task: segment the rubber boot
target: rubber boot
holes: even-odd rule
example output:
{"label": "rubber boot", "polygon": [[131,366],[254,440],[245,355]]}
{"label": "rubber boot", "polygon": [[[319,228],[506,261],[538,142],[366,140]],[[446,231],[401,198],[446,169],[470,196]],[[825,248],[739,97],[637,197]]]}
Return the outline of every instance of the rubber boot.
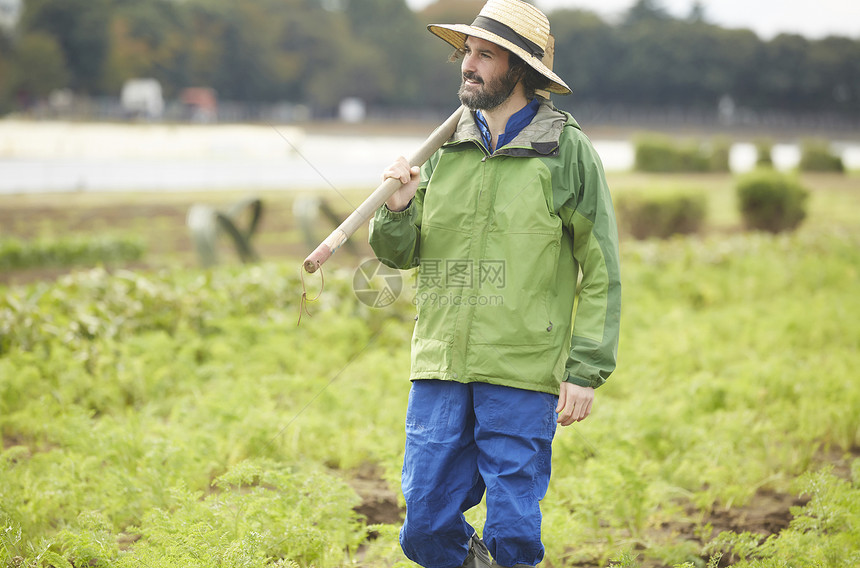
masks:
{"label": "rubber boot", "polygon": [[462,564],[462,568],[490,568],[494,565],[491,561],[487,547],[475,533],[471,538],[469,551],[466,558]]}

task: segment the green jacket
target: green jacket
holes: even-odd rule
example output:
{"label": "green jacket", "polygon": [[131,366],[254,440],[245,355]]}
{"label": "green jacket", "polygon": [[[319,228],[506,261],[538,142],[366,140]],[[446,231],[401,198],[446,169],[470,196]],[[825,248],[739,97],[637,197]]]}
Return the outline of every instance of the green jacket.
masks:
{"label": "green jacket", "polygon": [[439,379],[466,382],[484,382],[557,394],[562,380],[584,386],[600,387],[615,368],[620,314],[620,275],[616,221],[602,164],[592,145],[572,117],[544,102],[533,120],[514,140],[491,155],[483,146],[472,114],[465,111],[453,136],[423,167],[417,193],[407,209],[398,213],[380,207],[370,225],[370,244],[382,263],[400,269],[418,267],[415,303],[419,309],[412,341],[411,379]]}

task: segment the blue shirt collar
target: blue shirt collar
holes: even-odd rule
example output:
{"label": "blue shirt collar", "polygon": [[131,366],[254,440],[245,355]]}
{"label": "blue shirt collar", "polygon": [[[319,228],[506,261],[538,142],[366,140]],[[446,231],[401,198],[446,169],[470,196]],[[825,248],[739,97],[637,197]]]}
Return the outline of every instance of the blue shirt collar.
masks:
{"label": "blue shirt collar", "polygon": [[[531,123],[537,113],[540,106],[539,98],[535,97],[524,107],[509,117],[505,128],[505,132],[500,135],[496,149],[500,148],[509,143],[519,134],[524,127]],[[485,148],[489,150],[491,139],[491,134],[487,123],[481,111],[477,110],[475,113],[476,121]]]}

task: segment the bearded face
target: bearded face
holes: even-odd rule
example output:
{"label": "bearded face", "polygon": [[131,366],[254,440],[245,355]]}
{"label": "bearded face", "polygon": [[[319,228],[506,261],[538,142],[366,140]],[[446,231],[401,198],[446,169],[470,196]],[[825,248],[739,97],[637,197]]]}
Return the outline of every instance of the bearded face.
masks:
{"label": "bearded face", "polygon": [[512,94],[519,80],[518,75],[509,67],[505,72],[494,76],[484,77],[473,71],[463,71],[462,80],[458,93],[461,103],[472,110],[492,110],[506,101]]}

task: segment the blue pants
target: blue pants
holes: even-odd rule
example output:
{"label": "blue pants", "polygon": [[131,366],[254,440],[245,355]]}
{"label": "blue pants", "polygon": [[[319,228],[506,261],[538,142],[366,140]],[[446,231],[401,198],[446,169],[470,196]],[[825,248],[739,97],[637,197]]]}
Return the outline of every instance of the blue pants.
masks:
{"label": "blue pants", "polygon": [[551,444],[555,431],[557,397],[549,394],[480,383],[463,384],[449,381],[419,380],[412,383],[406,419],[406,446],[401,486],[407,503],[406,518],[400,534],[401,545],[407,557],[426,568],[455,568],[460,566],[467,555],[470,538],[476,531],[464,520],[463,512],[479,504],[486,490],[487,519],[482,537],[495,561],[504,567],[518,564],[537,565],[545,553],[540,537],[541,517],[539,502],[546,494],[551,468]]}

